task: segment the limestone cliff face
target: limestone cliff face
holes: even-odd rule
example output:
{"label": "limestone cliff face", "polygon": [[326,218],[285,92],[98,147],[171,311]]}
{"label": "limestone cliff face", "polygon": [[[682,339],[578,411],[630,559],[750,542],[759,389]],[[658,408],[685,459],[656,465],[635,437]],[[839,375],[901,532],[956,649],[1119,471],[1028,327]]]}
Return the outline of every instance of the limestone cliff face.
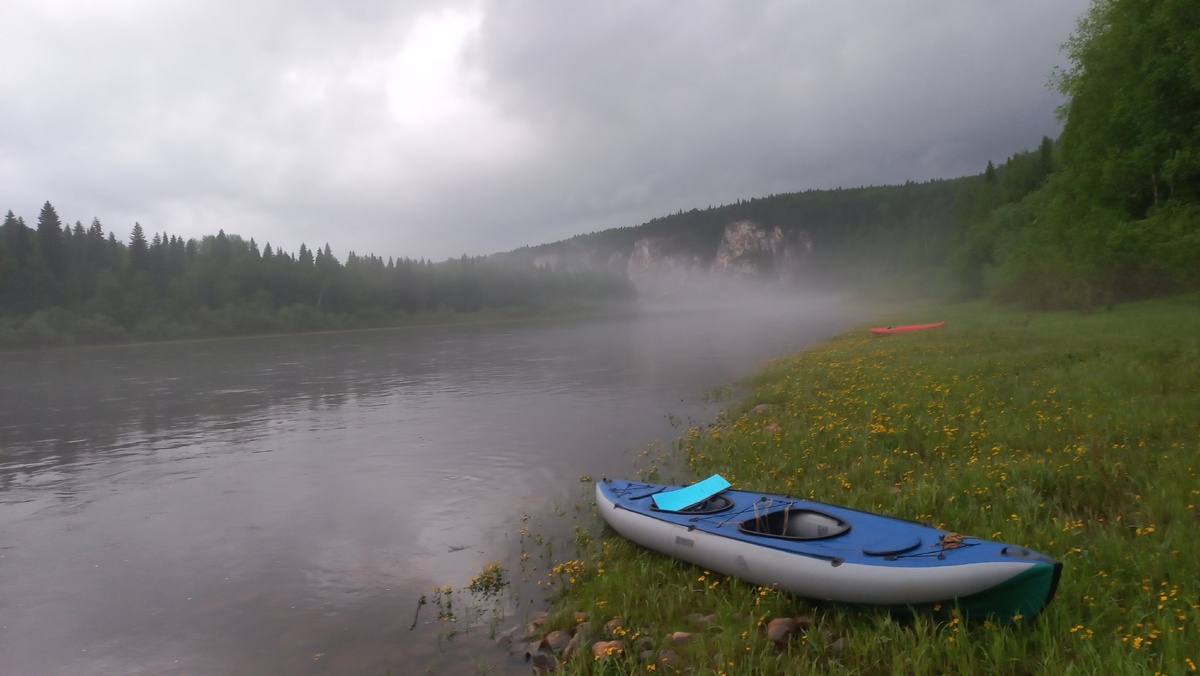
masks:
{"label": "limestone cliff face", "polygon": [[580,239],[539,248],[515,251],[503,255],[506,259],[519,264],[532,264],[538,267],[547,266],[557,271],[603,271],[616,274],[624,273],[646,297],[671,297],[687,295],[721,294],[739,287],[756,287],[793,284],[814,252],[812,240],[806,232],[797,230],[786,231],[778,226],[766,227],[751,221],[743,220],[727,224],[719,241],[688,238],[683,234],[637,238],[628,249],[609,240],[602,247]]}
{"label": "limestone cliff face", "polygon": [[665,275],[674,276],[688,276],[705,270],[703,264],[698,256],[669,252],[663,240],[659,238],[643,238],[636,241],[628,261],[627,270],[630,278],[634,280]]}
{"label": "limestone cliff face", "polygon": [[740,221],[727,225],[711,263],[705,263],[698,255],[677,253],[661,238],[644,238],[636,241],[627,264],[628,277],[641,289],[660,294],[686,289],[699,290],[732,282],[788,282],[793,280],[812,252],[812,242],[806,233],[787,235],[780,227],[766,228],[750,221]]}
{"label": "limestone cliff face", "polygon": [[668,245],[662,238],[641,238],[635,242],[626,266],[627,275],[642,293],[657,296],[673,293],[702,282],[708,270],[699,256],[669,251]]}
{"label": "limestone cliff face", "polygon": [[740,221],[727,225],[711,269],[719,275],[732,276],[736,278],[786,281],[793,278],[811,251],[812,243],[806,233],[789,238],[779,226],[769,229],[749,221]]}

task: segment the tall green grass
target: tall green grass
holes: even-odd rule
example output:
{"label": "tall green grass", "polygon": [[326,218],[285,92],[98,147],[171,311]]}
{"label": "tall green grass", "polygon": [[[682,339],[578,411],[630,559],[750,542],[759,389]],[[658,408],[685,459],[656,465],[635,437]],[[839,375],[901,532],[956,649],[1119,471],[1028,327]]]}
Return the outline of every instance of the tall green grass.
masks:
{"label": "tall green grass", "polygon": [[[1056,598],[1037,619],[1008,626],[961,622],[953,615],[894,619],[883,613],[820,604],[719,576],[627,543],[593,517],[577,528],[578,557],[549,571],[559,589],[548,628],[569,629],[586,613],[593,638],[608,638],[604,622],[620,616],[626,652],[601,659],[580,650],[561,667],[563,673],[655,673],[666,668],[640,653],[669,648],[682,672],[721,674],[818,673],[905,674],[978,673],[999,674],[1194,673],[1200,662],[1200,297],[1190,296],[1126,305],[1090,314],[1063,313],[1027,314],[986,305],[923,306],[907,316],[881,317],[881,324],[947,320],[944,329],[879,337],[858,329],[790,358],[775,361],[746,383],[748,395],[713,425],[689,430],[666,462],[648,462],[642,475],[682,483],[719,471],[737,487],[795,495],[932,523],[957,532],[1029,546],[1062,560],[1066,566]],[[774,616],[810,616],[811,628],[780,647],[768,640],[763,625]],[[679,645],[668,637],[678,630],[695,634]],[[696,623],[696,615],[713,615],[709,623]]]}

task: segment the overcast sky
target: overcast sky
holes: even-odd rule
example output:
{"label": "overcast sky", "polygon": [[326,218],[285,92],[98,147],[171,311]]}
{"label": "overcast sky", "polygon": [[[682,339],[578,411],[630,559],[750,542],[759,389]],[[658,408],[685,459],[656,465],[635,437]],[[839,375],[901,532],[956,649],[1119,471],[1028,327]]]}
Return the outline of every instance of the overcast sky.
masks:
{"label": "overcast sky", "polygon": [[329,243],[341,261],[347,252],[430,259],[494,253],[612,227],[635,225],[669,213],[776,193],[970,175],[1059,133],[1058,96],[1047,83],[1088,0],[725,0],[469,1],[381,0],[2,0],[0,22],[5,27],[0,65],[0,213],[10,209],[32,226],[47,199],[67,223],[95,218],[124,241],[136,220],[148,231],[196,238],[220,230],[293,251]]}

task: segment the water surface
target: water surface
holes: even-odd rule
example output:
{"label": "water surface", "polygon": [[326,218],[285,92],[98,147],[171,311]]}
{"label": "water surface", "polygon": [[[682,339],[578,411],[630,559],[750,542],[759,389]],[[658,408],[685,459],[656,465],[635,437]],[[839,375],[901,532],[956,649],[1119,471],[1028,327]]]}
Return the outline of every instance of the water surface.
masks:
{"label": "water surface", "polygon": [[410,632],[416,598],[442,584],[462,587],[484,564],[513,555],[521,514],[543,512],[578,495],[580,475],[619,476],[632,472],[636,453],[654,441],[669,442],[679,431],[672,421],[713,415],[707,392],[749,374],[772,357],[796,351],[849,326],[850,313],[833,301],[677,309],[617,318],[347,333],[0,355],[0,670],[8,674],[87,674],[406,673],[486,664],[491,673],[528,673],[528,666],[468,641],[448,645],[431,612]]}

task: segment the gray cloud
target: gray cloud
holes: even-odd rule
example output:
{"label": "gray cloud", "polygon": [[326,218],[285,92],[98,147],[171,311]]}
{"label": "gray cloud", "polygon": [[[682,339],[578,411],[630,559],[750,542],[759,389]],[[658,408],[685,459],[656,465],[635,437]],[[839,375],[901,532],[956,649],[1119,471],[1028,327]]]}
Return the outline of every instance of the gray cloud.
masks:
{"label": "gray cloud", "polygon": [[491,253],[609,227],[633,225],[666,213],[778,192],[948,177],[974,172],[1059,132],[1053,111],[1060,99],[1045,85],[1087,0],[987,2],[732,2],[650,3],[619,0],[592,3],[498,2],[110,2],[13,0],[0,8],[0,22],[11,27],[0,78],[0,206],[32,221],[47,198],[71,222],[96,217],[122,238],[137,220],[149,231],[195,237],[221,229],[289,249],[330,243],[341,258],[347,251],[430,258]]}

